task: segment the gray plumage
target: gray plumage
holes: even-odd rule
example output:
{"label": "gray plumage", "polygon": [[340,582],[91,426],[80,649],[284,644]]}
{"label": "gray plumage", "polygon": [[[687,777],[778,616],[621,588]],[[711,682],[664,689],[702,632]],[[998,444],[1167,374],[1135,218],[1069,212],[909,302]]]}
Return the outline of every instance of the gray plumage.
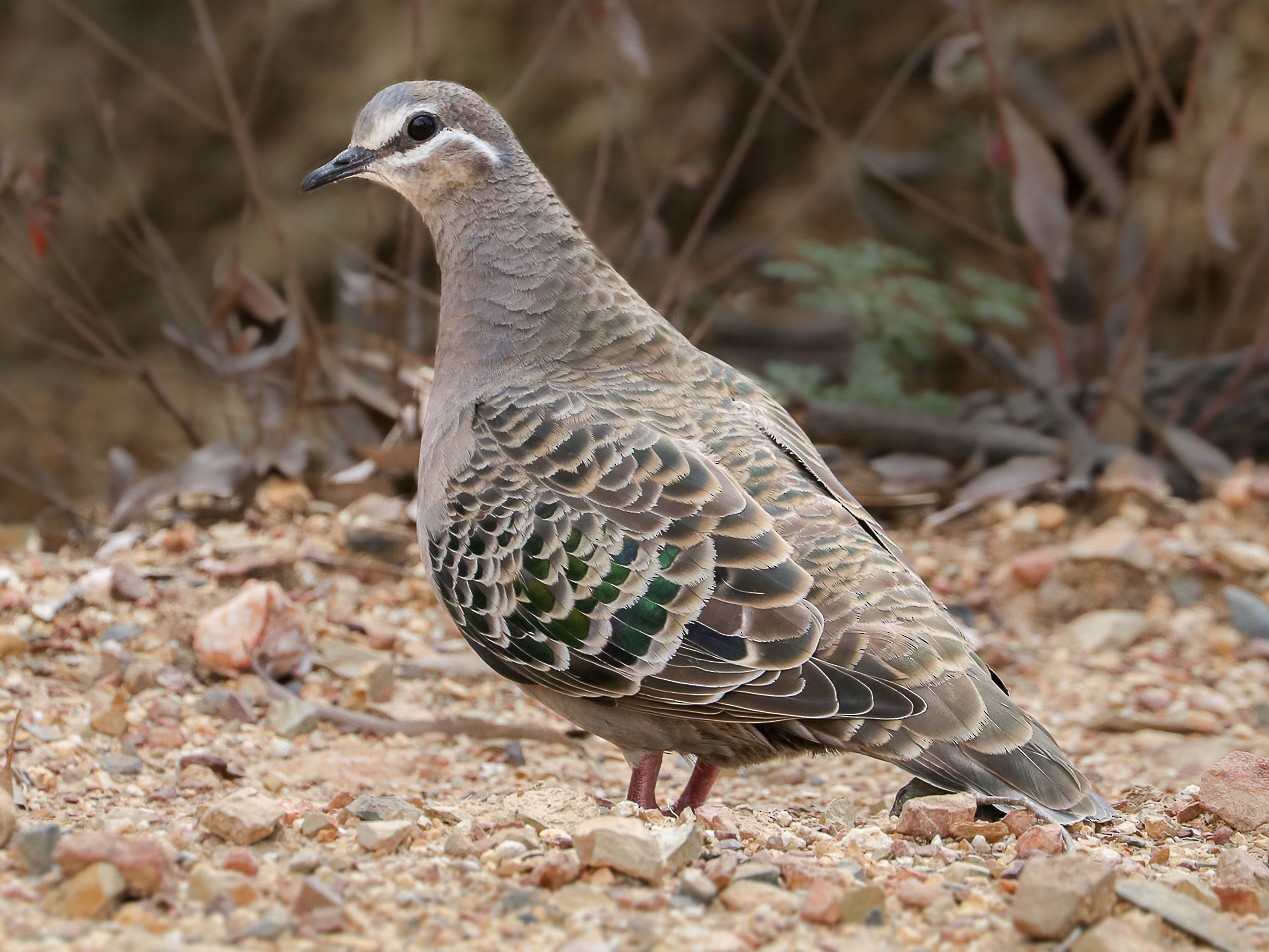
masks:
{"label": "gray plumage", "polygon": [[470,90],[451,84],[423,81],[385,88],[360,113],[350,148],[308,176],[305,189],[354,175],[377,179],[412,201],[433,234],[442,274],[440,329],[420,467],[420,541],[439,596],[477,654],[544,704],[622,748],[634,768],[630,796],[652,806],[661,752],[674,750],[699,758],[680,807],[700,805],[717,771],[798,752],[851,751],[894,763],[941,789],[968,791],[987,801],[1025,805],[1054,820],[1105,819],[1113,813],[1043,728],[1018,707],[886,535],[836,478],[789,414],[751,379],[691,345],[632,289],[592,245],[496,111]]}

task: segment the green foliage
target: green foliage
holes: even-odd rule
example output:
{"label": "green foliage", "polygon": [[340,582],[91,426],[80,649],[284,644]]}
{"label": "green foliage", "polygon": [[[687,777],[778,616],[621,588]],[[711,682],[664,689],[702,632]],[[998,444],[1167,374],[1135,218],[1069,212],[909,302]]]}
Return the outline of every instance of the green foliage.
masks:
{"label": "green foliage", "polygon": [[952,395],[929,389],[913,390],[912,378],[938,355],[944,343],[970,344],[978,330],[987,325],[1025,327],[1036,303],[1034,292],[1013,282],[970,268],[958,267],[947,281],[936,277],[929,262],[909,251],[869,240],[855,240],[833,246],[809,241],[799,244],[797,259],[772,262],[763,267],[764,273],[803,287],[797,298],[800,304],[844,317],[855,329],[855,342],[848,364],[843,370],[844,385],[831,385],[823,369],[771,362],[763,370],[777,390],[794,391],[822,399],[947,415],[957,407]]}

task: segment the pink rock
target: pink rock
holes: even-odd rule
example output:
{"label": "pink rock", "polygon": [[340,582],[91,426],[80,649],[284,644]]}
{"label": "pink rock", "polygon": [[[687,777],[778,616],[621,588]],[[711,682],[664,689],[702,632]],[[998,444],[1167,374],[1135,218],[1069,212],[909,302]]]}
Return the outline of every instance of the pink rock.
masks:
{"label": "pink rock", "polygon": [[232,676],[251,670],[253,658],[272,677],[306,674],[311,668],[312,641],[298,609],[277,583],[249,580],[227,601],[203,615],[197,622],[193,644],[198,659],[215,673]]}
{"label": "pink rock", "polygon": [[175,884],[175,871],[171,856],[158,840],[126,837],[96,832],[72,833],[60,839],[54,850],[53,859],[68,877],[97,862],[108,863],[118,869],[125,879],[127,893],[134,897],[148,897],[161,891],[166,892]]}
{"label": "pink rock", "polygon": [[1059,824],[1040,824],[1025,830],[1017,839],[1017,856],[1021,858],[1037,854],[1056,856],[1064,851],[1063,829]]}
{"label": "pink rock", "polygon": [[720,839],[739,838],[739,822],[734,812],[726,807],[706,804],[696,809],[696,819],[703,826],[715,832]]}
{"label": "pink rock", "polygon": [[1269,759],[1244,751],[1233,751],[1202,773],[1200,795],[1204,808],[1217,815],[1236,830],[1247,832],[1269,823]]}
{"label": "pink rock", "polygon": [[948,837],[956,824],[973,821],[977,808],[977,801],[971,794],[959,793],[911,799],[904,803],[896,830],[900,834],[929,840],[935,836]]}
{"label": "pink rock", "polygon": [[1013,922],[1018,931],[1031,938],[1058,939],[1066,937],[1077,926],[1088,926],[1106,917],[1117,902],[1114,888],[1115,876],[1114,869],[1083,856],[1063,856],[1052,858],[1040,858],[1027,863],[1019,879],[1012,909]]}
{"label": "pink rock", "polygon": [[1054,548],[1046,546],[1021,553],[1014,558],[1010,564],[1010,571],[1016,581],[1028,587],[1039,587],[1051,573],[1057,561],[1057,554]]}
{"label": "pink rock", "polygon": [[843,891],[840,886],[827,880],[819,880],[812,883],[804,898],[800,914],[804,922],[826,925],[836,924],[840,917]]}

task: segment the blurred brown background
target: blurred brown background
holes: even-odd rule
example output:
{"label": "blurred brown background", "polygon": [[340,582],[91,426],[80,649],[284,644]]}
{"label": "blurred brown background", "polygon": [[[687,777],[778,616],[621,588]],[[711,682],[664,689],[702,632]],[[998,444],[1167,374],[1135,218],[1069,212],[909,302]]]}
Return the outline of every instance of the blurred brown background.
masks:
{"label": "blurred brown background", "polygon": [[[646,296],[706,347],[759,372],[771,358],[840,373],[854,344],[849,316],[799,304],[796,288],[763,273],[763,263],[793,255],[797,241],[869,237],[919,253],[941,274],[968,264],[1051,295],[1028,327],[1007,335],[1028,366],[1078,391],[1114,372],[1115,351],[1140,308],[1144,327],[1121,372],[1131,382],[1134,364],[1232,352],[1215,377],[1184,374],[1171,384],[1207,392],[1237,373],[1254,382],[1264,361],[1244,348],[1267,336],[1269,221],[1263,175],[1269,166],[1269,5],[1259,2],[1048,0],[1005,2],[734,0],[664,3],[647,0],[363,0],[220,0],[208,4],[135,0],[19,0],[0,6],[0,186],[0,405],[0,521],[27,521],[51,499],[101,496],[109,447],[123,446],[145,472],[177,461],[192,442],[138,375],[143,366],[202,440],[245,437],[251,403],[167,336],[205,334],[232,259],[278,290],[286,308],[310,308],[314,325],[356,335],[364,349],[426,351],[433,331],[435,276],[425,236],[392,196],[362,183],[302,197],[298,180],[344,145],[359,107],[383,84],[423,75],[472,85],[505,112],[527,147],[598,242]],[[1073,223],[1070,260],[1051,283],[1037,276],[997,126],[1006,100],[1059,161],[1061,198]],[[929,378],[951,394],[1016,385],[955,348],[928,364]],[[1063,372],[1044,313],[1057,317],[1070,362]],[[335,429],[362,443],[373,428],[364,421]],[[108,338],[106,361],[75,321]],[[990,36],[991,63],[973,49]],[[222,56],[230,95],[216,78]]]}

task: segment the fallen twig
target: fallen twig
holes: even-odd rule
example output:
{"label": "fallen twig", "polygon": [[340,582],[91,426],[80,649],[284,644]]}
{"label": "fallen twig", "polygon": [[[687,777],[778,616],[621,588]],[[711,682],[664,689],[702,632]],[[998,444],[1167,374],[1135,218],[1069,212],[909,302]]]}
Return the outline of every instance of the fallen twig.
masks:
{"label": "fallen twig", "polygon": [[[514,723],[506,724],[475,718],[448,718],[429,720],[399,720],[322,704],[314,704],[316,717],[344,732],[386,735],[399,734],[410,736],[437,734],[448,736],[466,735],[480,740],[526,739],[577,747],[581,738],[551,728],[533,724]],[[267,674],[259,664],[253,664],[255,672],[265,684],[269,696],[275,700],[287,701],[296,698],[293,694]]]}

